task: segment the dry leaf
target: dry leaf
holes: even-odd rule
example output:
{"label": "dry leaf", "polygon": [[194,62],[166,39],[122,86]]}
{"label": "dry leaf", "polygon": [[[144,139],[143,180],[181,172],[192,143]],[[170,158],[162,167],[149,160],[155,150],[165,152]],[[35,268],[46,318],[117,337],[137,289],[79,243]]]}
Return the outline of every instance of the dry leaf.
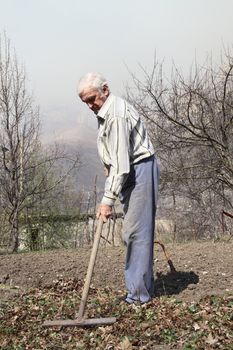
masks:
{"label": "dry leaf", "polygon": [[208,338],[207,336],[206,343],[207,343],[211,345],[213,345],[217,343],[218,341],[218,340],[213,338],[212,333],[209,333]]}
{"label": "dry leaf", "polygon": [[193,326],[194,330],[196,331],[200,329],[201,327],[196,323],[194,323]]}
{"label": "dry leaf", "polygon": [[120,344],[120,349],[123,350],[131,350],[133,349],[132,345],[129,340],[128,337],[125,337],[121,343]]}

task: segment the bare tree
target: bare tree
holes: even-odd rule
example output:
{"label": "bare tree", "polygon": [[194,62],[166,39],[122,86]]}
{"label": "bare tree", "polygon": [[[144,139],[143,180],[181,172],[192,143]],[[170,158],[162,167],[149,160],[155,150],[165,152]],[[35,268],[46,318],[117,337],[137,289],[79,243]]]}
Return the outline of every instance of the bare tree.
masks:
{"label": "bare tree", "polygon": [[[12,52],[9,39],[4,35],[0,40],[0,147],[1,145],[0,154],[0,193],[2,213],[8,218],[8,238],[7,251],[12,252],[17,252],[19,245],[19,217],[23,210],[33,206],[50,191],[54,190],[66,177],[75,166],[79,163],[78,157],[70,158],[60,152],[57,147],[51,152],[46,152],[42,149],[39,138],[40,126],[39,114],[38,109],[33,107],[33,103],[32,96],[26,91],[26,80],[24,67],[20,66],[14,53]],[[58,161],[63,161],[70,162],[70,166],[63,171],[61,166],[56,173],[56,166],[58,168]]]}
{"label": "bare tree", "polygon": [[139,79],[132,74],[135,90],[128,88],[128,97],[145,118],[150,126],[153,140],[162,165],[162,189],[166,195],[170,192],[192,201],[192,208],[195,219],[202,210],[202,220],[204,210],[207,219],[211,214],[216,217],[216,212],[212,212],[211,208],[219,206],[219,203],[232,207],[233,171],[233,66],[233,57],[229,54],[225,54],[221,67],[214,67],[211,60],[207,60],[205,66],[199,66],[195,64],[186,79],[175,66],[170,80],[164,77],[163,65],[155,61],[152,71],[149,73],[144,70],[144,79]]}

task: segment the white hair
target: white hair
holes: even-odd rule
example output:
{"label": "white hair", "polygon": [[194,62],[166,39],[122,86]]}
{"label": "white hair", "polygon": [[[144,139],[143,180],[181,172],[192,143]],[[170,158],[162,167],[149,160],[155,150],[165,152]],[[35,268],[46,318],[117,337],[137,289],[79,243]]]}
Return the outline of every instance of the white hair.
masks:
{"label": "white hair", "polygon": [[102,93],[103,86],[108,84],[107,83],[106,79],[103,76],[98,73],[87,73],[86,75],[81,78],[78,84],[78,86],[77,91],[79,95],[86,89],[90,88],[94,88],[98,90],[98,91]]}

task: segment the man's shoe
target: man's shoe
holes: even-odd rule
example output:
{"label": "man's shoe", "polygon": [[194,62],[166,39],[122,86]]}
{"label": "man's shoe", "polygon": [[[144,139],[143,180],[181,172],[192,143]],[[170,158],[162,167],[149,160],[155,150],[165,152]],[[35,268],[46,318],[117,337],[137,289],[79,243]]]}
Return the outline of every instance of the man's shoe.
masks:
{"label": "man's shoe", "polygon": [[127,295],[122,295],[124,296],[119,296],[116,298],[120,301],[118,302],[123,302],[121,301],[126,302],[127,302],[126,299],[127,299]]}

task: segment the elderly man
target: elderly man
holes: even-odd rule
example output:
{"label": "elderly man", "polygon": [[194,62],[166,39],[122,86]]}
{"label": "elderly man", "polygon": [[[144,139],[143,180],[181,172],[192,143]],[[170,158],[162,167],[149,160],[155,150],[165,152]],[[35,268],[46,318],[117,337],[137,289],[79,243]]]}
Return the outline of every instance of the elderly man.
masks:
{"label": "elderly man", "polygon": [[127,290],[127,295],[124,300],[128,303],[144,303],[150,300],[154,291],[153,262],[153,253],[154,231],[158,186],[158,170],[154,150],[142,121],[135,109],[125,100],[112,94],[104,77],[95,73],[87,73],[80,81],[78,87],[78,93],[82,101],[96,114],[98,125],[98,132],[97,145],[99,154],[105,168],[106,178],[104,194],[97,212],[97,218],[101,217],[105,223],[111,215],[114,203],[118,196],[123,205],[124,217],[122,237],[127,247],[125,270],[125,279]]}

